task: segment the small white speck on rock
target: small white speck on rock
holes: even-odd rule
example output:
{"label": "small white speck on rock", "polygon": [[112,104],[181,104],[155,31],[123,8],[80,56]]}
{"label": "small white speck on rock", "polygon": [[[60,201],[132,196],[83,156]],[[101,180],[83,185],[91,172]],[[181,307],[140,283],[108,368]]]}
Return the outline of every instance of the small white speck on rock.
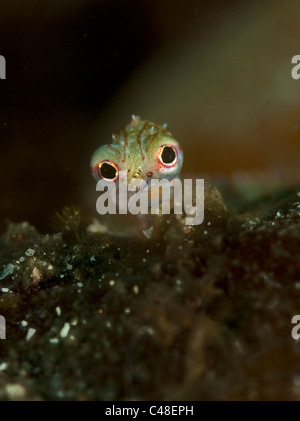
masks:
{"label": "small white speck on rock", "polygon": [[26,340],[29,341],[34,335],[36,331],[37,330],[33,328],[29,328],[27,333]]}
{"label": "small white speck on rock", "polygon": [[69,323],[65,323],[62,329],[61,328],[60,336],[63,338],[67,337],[70,329],[70,325]]}
{"label": "small white speck on rock", "polygon": [[5,278],[9,275],[11,275],[14,271],[15,266],[13,264],[9,263],[4,269],[1,275],[0,276],[0,280],[4,279]]}
{"label": "small white speck on rock", "polygon": [[27,257],[28,256],[30,257],[33,256],[35,254],[35,250],[34,250],[30,248],[28,248],[25,253]]}
{"label": "small white speck on rock", "polygon": [[25,387],[20,384],[7,384],[5,388],[8,395],[9,399],[14,400],[21,400],[25,398],[26,392]]}
{"label": "small white speck on rock", "polygon": [[33,278],[33,282],[36,283],[38,283],[42,278],[42,274],[41,270],[37,267],[34,267],[32,271],[31,277]]}
{"label": "small white speck on rock", "polygon": [[6,369],[7,367],[7,363],[4,362],[0,364],[0,371],[2,371]]}

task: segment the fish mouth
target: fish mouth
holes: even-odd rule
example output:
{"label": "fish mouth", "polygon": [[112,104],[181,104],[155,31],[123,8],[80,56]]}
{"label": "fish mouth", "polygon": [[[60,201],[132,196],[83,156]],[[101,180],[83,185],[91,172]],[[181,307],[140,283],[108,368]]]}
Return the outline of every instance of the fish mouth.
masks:
{"label": "fish mouth", "polygon": [[148,178],[144,172],[139,168],[135,170],[131,173],[131,175],[129,170],[128,173],[130,175],[130,177],[127,181],[129,187],[129,185],[134,188],[136,192],[141,191],[148,187]]}
{"label": "fish mouth", "polygon": [[132,173],[132,178],[135,179],[139,179],[141,178],[142,170],[140,169],[138,169]]}
{"label": "fish mouth", "polygon": [[130,190],[137,192],[141,191],[149,187],[150,187],[151,178],[153,177],[153,172],[144,172],[139,168],[132,171],[128,168],[127,173],[121,174],[120,172],[120,181],[128,186],[130,186]]}

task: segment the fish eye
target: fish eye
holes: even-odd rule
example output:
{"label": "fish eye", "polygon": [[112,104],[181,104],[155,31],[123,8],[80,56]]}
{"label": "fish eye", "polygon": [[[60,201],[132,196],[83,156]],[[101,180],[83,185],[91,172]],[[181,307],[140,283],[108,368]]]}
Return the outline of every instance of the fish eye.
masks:
{"label": "fish eye", "polygon": [[99,162],[98,167],[98,172],[99,176],[105,180],[115,182],[118,178],[119,173],[117,165],[112,161],[106,160],[104,161]]}
{"label": "fish eye", "polygon": [[157,155],[158,161],[165,167],[171,167],[175,166],[177,162],[177,158],[178,154],[176,149],[173,146],[169,145],[162,145],[159,149]]}

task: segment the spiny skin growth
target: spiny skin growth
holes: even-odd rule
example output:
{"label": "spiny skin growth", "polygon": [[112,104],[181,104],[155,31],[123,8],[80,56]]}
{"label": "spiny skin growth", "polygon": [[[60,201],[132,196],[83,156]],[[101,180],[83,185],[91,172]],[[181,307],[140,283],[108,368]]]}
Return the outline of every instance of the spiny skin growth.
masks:
{"label": "spiny skin growth", "polygon": [[142,120],[137,116],[132,115],[131,123],[127,125],[116,135],[112,135],[113,143],[101,146],[96,150],[92,156],[90,165],[92,174],[97,181],[103,179],[108,182],[114,182],[118,181],[120,171],[126,171],[127,175],[127,183],[129,184],[132,179],[138,179],[145,180],[148,184],[152,177],[157,179],[166,178],[170,180],[178,176],[182,167],[183,161],[183,153],[179,144],[172,136],[168,129],[166,124],[162,125]]}

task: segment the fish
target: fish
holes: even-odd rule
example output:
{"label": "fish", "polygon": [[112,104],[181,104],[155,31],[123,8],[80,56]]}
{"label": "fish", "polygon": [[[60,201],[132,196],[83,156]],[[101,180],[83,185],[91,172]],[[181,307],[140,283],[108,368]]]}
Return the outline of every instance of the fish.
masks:
{"label": "fish", "polygon": [[164,178],[171,180],[179,176],[183,163],[183,152],[179,143],[172,135],[168,128],[167,124],[160,125],[146,120],[142,120],[139,116],[132,115],[131,122],[124,127],[118,134],[112,134],[112,141],[110,144],[102,145],[96,149],[91,158],[90,165],[91,172],[94,178],[97,182],[102,179],[106,182],[111,183],[117,183],[121,172],[126,172],[127,177],[124,182],[129,185],[132,180],[144,180],[148,184],[153,179],[160,179]]}

